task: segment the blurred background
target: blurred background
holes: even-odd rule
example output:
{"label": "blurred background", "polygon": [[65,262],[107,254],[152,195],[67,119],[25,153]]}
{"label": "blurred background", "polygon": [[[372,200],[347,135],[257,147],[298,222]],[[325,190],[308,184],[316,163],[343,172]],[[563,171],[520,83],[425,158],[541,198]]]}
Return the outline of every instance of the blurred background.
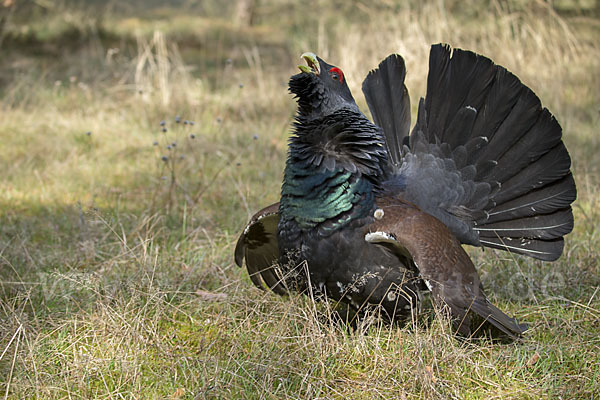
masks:
{"label": "blurred background", "polygon": [[[0,392],[7,398],[355,398],[460,398],[466,389],[476,398],[588,398],[600,388],[598,270],[600,187],[600,0],[414,0],[346,1],[236,0],[227,1],[153,0],[106,1],[0,0]],[[311,317],[303,298],[283,299],[255,291],[245,273],[233,265],[233,247],[249,216],[278,199],[289,131],[296,107],[286,87],[304,51],[312,51],[343,70],[360,108],[368,111],[359,87],[365,75],[390,53],[400,53],[406,60],[414,122],[419,97],[424,96],[430,44],[441,42],[483,54],[509,69],[534,91],[561,123],[579,193],[575,208],[575,231],[568,236],[564,256],[553,265],[493,252],[472,252],[494,304],[531,324],[534,342],[507,350],[490,345],[470,354],[448,335],[433,336],[427,331],[404,332],[391,328],[383,335],[344,337]]]}

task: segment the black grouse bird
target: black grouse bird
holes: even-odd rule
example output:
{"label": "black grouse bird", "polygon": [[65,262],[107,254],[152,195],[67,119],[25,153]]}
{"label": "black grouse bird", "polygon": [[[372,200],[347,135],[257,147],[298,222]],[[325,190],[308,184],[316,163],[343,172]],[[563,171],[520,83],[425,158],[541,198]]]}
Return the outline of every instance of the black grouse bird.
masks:
{"label": "black grouse bird", "polygon": [[289,148],[280,201],[256,213],[236,243],[235,262],[241,267],[244,259],[253,284],[262,289],[264,283],[279,295],[291,290],[308,291],[340,301],[357,312],[370,305],[380,305],[389,319],[404,320],[417,308],[424,293],[430,292],[433,301],[451,314],[454,329],[464,337],[491,331],[505,337],[518,338],[527,328],[488,302],[477,271],[460,243],[501,249],[547,261],[558,259],[563,249],[563,237],[573,229],[572,203],[577,194],[570,168],[570,157],[562,141],[560,125],[547,109],[541,107],[539,98],[514,75],[481,55],[439,44],[431,47],[426,98],[420,100],[416,124],[409,136],[410,104],[404,81],[406,71],[402,57],[391,55],[366,77],[362,87],[375,123],[370,122],[358,109],[341,70],[308,52],[302,56],[309,66],[299,66],[302,72],[290,78],[289,89],[297,97],[298,109]]}

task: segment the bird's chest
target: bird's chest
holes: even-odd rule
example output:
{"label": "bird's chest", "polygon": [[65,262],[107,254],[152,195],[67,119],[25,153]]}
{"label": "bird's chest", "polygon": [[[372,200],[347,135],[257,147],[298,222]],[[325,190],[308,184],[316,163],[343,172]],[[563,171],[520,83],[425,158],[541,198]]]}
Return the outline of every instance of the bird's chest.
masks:
{"label": "bird's chest", "polygon": [[374,204],[373,189],[372,184],[359,174],[354,174],[342,168],[320,170],[313,166],[304,166],[300,164],[290,162],[286,167],[280,203],[280,214],[284,225],[289,222],[294,222],[288,228],[289,230],[318,231],[323,235],[339,230],[354,222],[367,216]]}

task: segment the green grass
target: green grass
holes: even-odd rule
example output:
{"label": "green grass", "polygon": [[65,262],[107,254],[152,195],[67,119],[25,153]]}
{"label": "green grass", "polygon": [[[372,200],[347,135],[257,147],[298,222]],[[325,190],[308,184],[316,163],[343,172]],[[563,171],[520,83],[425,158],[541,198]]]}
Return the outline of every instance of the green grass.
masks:
{"label": "green grass", "polygon": [[[72,8],[62,3],[42,2],[9,15],[1,32],[0,116],[0,395],[6,398],[68,399],[113,398],[415,399],[449,398],[470,399],[600,399],[600,276],[598,257],[600,246],[600,174],[598,128],[600,120],[600,21],[560,1],[561,16],[542,2],[491,2],[492,8],[476,2],[447,2],[317,3],[307,8],[282,0],[268,0],[257,7],[254,27],[235,26],[232,10],[208,1],[201,6],[107,9]],[[532,326],[523,344],[464,343],[451,336],[446,321],[414,322],[403,328],[373,325],[351,332],[329,321],[328,307],[299,296],[284,298],[255,290],[245,272],[233,265],[233,249],[238,235],[252,212],[278,199],[288,132],[295,105],[285,86],[302,52],[312,50],[343,69],[360,106],[366,110],[359,86],[366,73],[391,52],[400,52],[406,58],[414,115],[419,96],[424,95],[429,45],[441,41],[482,53],[511,70],[533,89],[562,124],[578,188],[574,232],[568,236],[564,256],[556,263],[543,263],[499,252],[470,249],[494,303]]]}

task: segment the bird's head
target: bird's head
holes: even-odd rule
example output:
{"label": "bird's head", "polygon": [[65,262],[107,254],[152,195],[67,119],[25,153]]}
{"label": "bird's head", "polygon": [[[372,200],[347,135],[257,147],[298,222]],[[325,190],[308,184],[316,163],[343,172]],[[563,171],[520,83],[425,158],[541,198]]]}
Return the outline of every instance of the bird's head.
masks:
{"label": "bird's head", "polygon": [[330,65],[312,53],[303,53],[301,57],[306,61],[307,65],[299,65],[300,73],[292,76],[289,82],[289,90],[296,96],[298,103],[300,116],[310,119],[317,118],[329,115],[342,108],[358,109],[354,99],[347,85],[345,77],[341,69],[335,66]]}

